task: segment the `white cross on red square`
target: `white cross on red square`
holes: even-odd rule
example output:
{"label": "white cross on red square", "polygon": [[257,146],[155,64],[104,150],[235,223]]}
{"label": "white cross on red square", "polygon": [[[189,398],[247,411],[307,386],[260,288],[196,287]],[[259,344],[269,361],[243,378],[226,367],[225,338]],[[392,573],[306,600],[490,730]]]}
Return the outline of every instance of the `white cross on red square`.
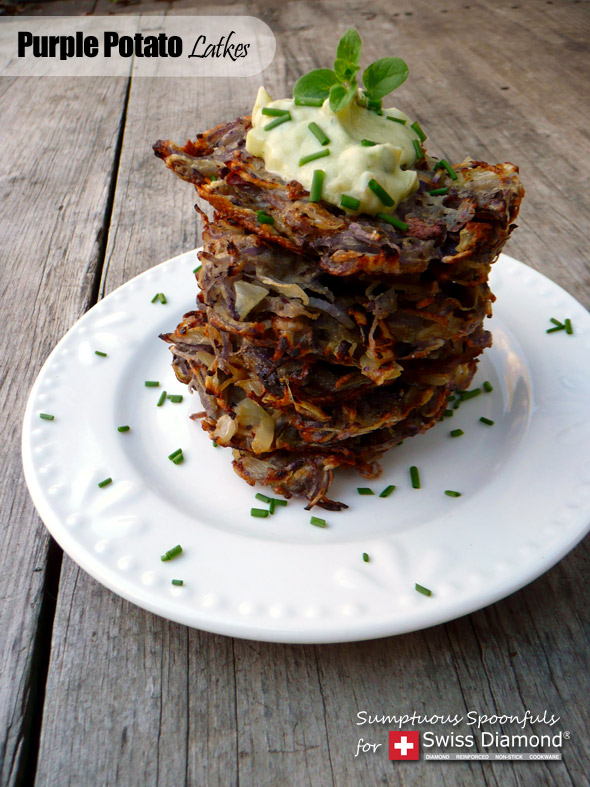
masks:
{"label": "white cross on red square", "polygon": [[389,731],[389,756],[390,760],[419,760],[419,731]]}

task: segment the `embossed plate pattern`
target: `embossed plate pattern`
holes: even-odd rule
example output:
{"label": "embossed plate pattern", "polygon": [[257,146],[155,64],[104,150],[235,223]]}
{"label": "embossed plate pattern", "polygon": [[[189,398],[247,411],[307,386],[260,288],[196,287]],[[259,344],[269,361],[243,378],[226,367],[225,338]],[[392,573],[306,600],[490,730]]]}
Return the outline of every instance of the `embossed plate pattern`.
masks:
{"label": "embossed plate pattern", "polygon": [[[432,430],[389,452],[383,463],[383,477],[370,483],[350,471],[340,474],[330,492],[351,506],[343,513],[313,512],[327,520],[327,528],[312,527],[302,502],[291,501],[266,520],[250,517],[255,491],[233,473],[229,449],[215,449],[190,414],[201,409],[199,401],[174,379],[168,347],[156,337],[174,328],[182,314],[194,307],[196,252],[189,252],[145,272],[102,300],[76,323],[49,356],[30,394],[23,427],[23,459],[27,483],[41,518],[60,545],[81,567],[113,591],[147,610],[184,624],[228,635],[280,642],[334,642],[374,638],[424,628],[476,610],[524,586],[562,558],[588,532],[590,519],[590,314],[565,291],[525,265],[503,254],[493,268],[491,287],[498,297],[491,322],[495,345],[483,355],[474,385],[489,379],[495,390],[468,401]],[[546,334],[550,317],[571,318],[575,332]],[[184,395],[183,402],[155,406],[163,390]],[[422,487],[413,490],[408,473],[411,465],[419,467]],[[180,543],[184,554],[164,563],[160,555]],[[167,455],[182,447],[186,461],[175,466]],[[356,486],[371,486],[375,496],[358,496]],[[150,303],[156,292],[165,292],[168,304]],[[397,487],[388,499],[377,496],[390,483]],[[433,590],[430,598],[415,591],[416,582]],[[450,438],[450,429],[463,428],[463,437]],[[159,380],[160,388],[145,388],[145,380]],[[446,489],[461,491],[461,498],[446,497]],[[41,411],[55,415],[53,422],[39,419]],[[480,423],[480,415],[495,421],[494,427]],[[109,476],[114,482],[101,489],[97,484]],[[118,425],[130,425],[130,432],[119,433]]]}

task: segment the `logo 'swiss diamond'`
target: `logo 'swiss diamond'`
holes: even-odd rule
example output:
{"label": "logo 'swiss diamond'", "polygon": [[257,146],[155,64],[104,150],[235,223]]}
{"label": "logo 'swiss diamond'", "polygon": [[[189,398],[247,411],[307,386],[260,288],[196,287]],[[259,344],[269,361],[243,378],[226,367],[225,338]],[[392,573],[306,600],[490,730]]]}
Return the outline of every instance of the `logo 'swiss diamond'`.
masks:
{"label": "logo 'swiss diamond'", "polygon": [[419,760],[419,731],[389,731],[389,760]]}

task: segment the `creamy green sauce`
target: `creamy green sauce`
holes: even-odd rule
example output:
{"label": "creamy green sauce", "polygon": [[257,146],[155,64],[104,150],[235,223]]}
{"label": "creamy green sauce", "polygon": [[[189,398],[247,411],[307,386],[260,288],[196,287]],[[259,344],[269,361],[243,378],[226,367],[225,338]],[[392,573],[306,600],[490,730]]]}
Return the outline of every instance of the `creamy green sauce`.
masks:
{"label": "creamy green sauce", "polygon": [[[382,116],[362,106],[354,100],[341,112],[333,113],[327,99],[321,107],[295,106],[293,99],[272,100],[265,89],[260,87],[252,113],[252,129],[247,133],[246,148],[248,152],[263,159],[267,170],[289,181],[294,179],[310,190],[314,171],[319,168],[325,172],[321,198],[327,202],[341,207],[342,196],[347,195],[360,201],[357,210],[346,209],[348,213],[392,213],[397,205],[412,194],[418,186],[417,172],[409,168],[416,160],[416,153],[412,140],[419,140],[418,134],[410,127],[411,122],[405,114],[394,108],[384,109]],[[291,119],[269,130],[263,128],[276,118],[261,113],[264,107],[290,111]],[[377,181],[395,202],[393,206],[386,206],[368,186],[371,179]],[[310,122],[316,123],[330,140],[323,146],[308,128]],[[302,157],[319,152],[329,148],[329,155],[299,166]],[[373,146],[362,146],[363,139],[378,143]],[[387,118],[396,117],[406,121],[405,125]]]}

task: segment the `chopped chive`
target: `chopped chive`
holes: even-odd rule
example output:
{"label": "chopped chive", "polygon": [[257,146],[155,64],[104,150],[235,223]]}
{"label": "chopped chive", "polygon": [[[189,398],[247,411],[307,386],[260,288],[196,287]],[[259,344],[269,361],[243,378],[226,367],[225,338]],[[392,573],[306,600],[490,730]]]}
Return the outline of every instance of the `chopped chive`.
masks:
{"label": "chopped chive", "polygon": [[172,461],[175,465],[179,465],[180,464],[184,461],[184,457],[182,452],[176,456],[172,459]]}
{"label": "chopped chive", "polygon": [[479,421],[484,424],[491,426],[494,425],[495,422],[492,420],[485,417],[480,417]]}
{"label": "chopped chive", "polygon": [[410,127],[415,131],[419,138],[421,142],[423,142],[427,139],[427,135],[424,132],[420,125],[417,121],[413,122]]}
{"label": "chopped chive", "polygon": [[561,325],[563,326],[555,327],[551,328],[546,330],[546,333],[552,333],[558,331],[565,330],[566,325]]}
{"label": "chopped chive", "polygon": [[372,489],[368,488],[357,488],[357,493],[360,495],[374,495],[374,491]]}
{"label": "chopped chive", "polygon": [[209,177],[210,182],[215,182],[217,179],[218,181],[218,176],[215,174],[211,174]]}
{"label": "chopped chive", "polygon": [[487,393],[489,393],[493,391],[493,387],[489,381],[484,381],[482,386],[484,391]]}
{"label": "chopped chive", "polygon": [[160,384],[159,381],[145,381],[145,387],[159,387]]}
{"label": "chopped chive", "polygon": [[269,502],[269,511],[272,516],[275,512],[275,508],[276,502],[274,499],[270,499]]}
{"label": "chopped chive", "polygon": [[119,426],[118,429],[119,432],[126,432],[130,431],[130,427],[127,425],[122,425],[124,426]]}
{"label": "chopped chive", "polygon": [[95,355],[102,357],[107,357],[107,353],[101,351],[95,350]]}
{"label": "chopped chive", "polygon": [[161,394],[158,401],[156,406],[161,407],[164,403],[167,397],[167,393],[164,389]]}
{"label": "chopped chive", "polygon": [[330,155],[330,150],[326,148],[322,150],[305,156],[299,159],[299,163],[298,164],[300,167],[306,164],[321,158],[326,157]]}
{"label": "chopped chive", "polygon": [[159,299],[162,304],[167,304],[167,300],[165,294],[163,293],[159,293]]}
{"label": "chopped chive", "polygon": [[358,210],[360,204],[360,200],[344,193],[341,197],[341,203],[340,203],[342,207],[347,208],[351,210]]}
{"label": "chopped chive", "polygon": [[381,185],[372,177],[368,182],[368,186],[384,205],[391,207],[395,204],[393,199]]}
{"label": "chopped chive", "polygon": [[320,98],[314,98],[294,97],[294,103],[296,106],[300,106],[319,107],[323,106],[324,99]]}
{"label": "chopped chive", "polygon": [[279,108],[265,107],[260,111],[263,115],[275,117],[281,117],[285,115],[289,115],[290,114],[288,110],[281,109]]}
{"label": "chopped chive", "polygon": [[183,586],[184,583],[182,579],[172,579],[171,582],[172,585],[177,586]]}
{"label": "chopped chive", "polygon": [[450,188],[446,187],[442,187],[440,188],[436,188],[429,191],[429,195],[434,196],[444,195],[448,193]]}
{"label": "chopped chive", "polygon": [[252,517],[263,518],[265,518],[269,516],[269,511],[264,509],[255,508],[251,508],[251,512],[250,513]]}
{"label": "chopped chive", "polygon": [[363,551],[362,556],[363,561],[367,563],[371,561],[370,560],[368,553],[364,552]]}
{"label": "chopped chive", "polygon": [[480,388],[476,388],[471,390],[462,392],[459,394],[461,400],[465,401],[479,396],[482,392]]}
{"label": "chopped chive", "polygon": [[256,493],[255,498],[267,504],[271,502],[271,498],[267,496],[262,493]]}
{"label": "chopped chive", "polygon": [[451,490],[445,490],[444,494],[450,497],[452,497],[456,498],[461,496],[461,493],[457,491]]}
{"label": "chopped chive", "polygon": [[198,273],[202,267],[202,264],[200,264],[192,271],[194,275],[195,274]]}
{"label": "chopped chive", "polygon": [[415,583],[415,590],[422,594],[426,596],[431,596],[433,592],[429,589],[417,583]]}
{"label": "chopped chive", "polygon": [[152,304],[159,300],[159,293],[155,293],[157,294],[152,298],[151,302]]}
{"label": "chopped chive", "polygon": [[379,143],[376,142],[368,139],[362,139],[361,141],[361,145],[366,147],[375,146]]}
{"label": "chopped chive", "polygon": [[419,472],[418,468],[415,466],[411,466],[410,469],[411,484],[414,489],[420,489],[421,487]]}
{"label": "chopped chive", "polygon": [[218,447],[218,443],[215,441],[213,441],[212,444],[213,447],[216,448]]}
{"label": "chopped chive", "polygon": [[177,545],[170,549],[171,550],[166,551],[164,555],[161,555],[161,561],[165,562],[170,560],[176,557],[182,553],[183,549],[181,545]]}
{"label": "chopped chive", "polygon": [[180,448],[169,455],[168,456],[168,457],[171,461],[172,460],[179,455],[183,454],[182,453],[182,449]]}
{"label": "chopped chive", "polygon": [[454,438],[459,437],[464,435],[464,431],[461,429],[456,429],[449,432],[450,436]]}
{"label": "chopped chive", "polygon": [[279,499],[275,499],[273,498],[275,505],[286,506],[287,506],[287,501],[285,500]]}
{"label": "chopped chive", "polygon": [[98,483],[98,487],[101,488],[103,488],[107,486],[112,483],[112,478],[109,477]]}
{"label": "chopped chive", "polygon": [[55,417],[54,415],[45,413],[41,413],[40,412],[39,417],[44,420],[53,421]]}
{"label": "chopped chive", "polygon": [[274,225],[274,218],[268,214],[263,210],[257,210],[256,213],[257,219],[260,224]]}
{"label": "chopped chive", "polygon": [[177,395],[172,394],[174,395],[168,395],[167,398],[173,403],[181,403],[183,400],[183,395],[175,394]]}
{"label": "chopped chive", "polygon": [[386,498],[388,497],[395,491],[396,487],[395,485],[388,485],[379,495],[380,498]]}
{"label": "chopped chive", "polygon": [[561,328],[565,328],[565,325],[556,319],[554,318],[550,318],[550,322],[551,322],[555,325]]}
{"label": "chopped chive", "polygon": [[404,125],[408,122],[407,121],[406,119],[392,116],[386,116],[388,120],[399,123]]}
{"label": "chopped chive", "polygon": [[391,214],[377,213],[376,215],[379,219],[388,223],[400,230],[404,232],[408,230],[409,226],[399,218]]}
{"label": "chopped chive", "polygon": [[444,168],[452,180],[457,180],[458,177],[457,174],[448,162],[444,159],[440,159],[434,166],[434,170],[441,168]]}
{"label": "chopped chive", "polygon": [[314,122],[308,123],[308,128],[311,132],[322,145],[326,145],[330,143],[330,140],[320,126]]}
{"label": "chopped chive", "polygon": [[457,410],[459,408],[462,401],[460,398],[456,400],[453,406],[453,410]]}
{"label": "chopped chive", "polygon": [[276,118],[272,121],[265,125],[263,128],[265,131],[269,131],[282,124],[283,123],[291,120],[291,116],[289,112],[286,114]]}
{"label": "chopped chive", "polygon": [[311,184],[309,201],[315,203],[320,201],[322,197],[322,193],[325,173],[322,169],[314,170]]}
{"label": "chopped chive", "polygon": [[321,518],[313,516],[311,516],[310,523],[311,524],[317,527],[320,527],[325,528],[327,525],[325,520]]}
{"label": "chopped chive", "polygon": [[569,318],[568,317],[565,321],[565,328],[566,332],[569,336],[573,334],[573,327]]}
{"label": "chopped chive", "polygon": [[447,409],[443,411],[443,416],[446,417],[452,417],[454,414],[453,410],[452,410]]}
{"label": "chopped chive", "polygon": [[418,160],[422,159],[424,154],[420,142],[416,139],[412,139],[412,145],[413,145],[416,158],[416,160]]}

